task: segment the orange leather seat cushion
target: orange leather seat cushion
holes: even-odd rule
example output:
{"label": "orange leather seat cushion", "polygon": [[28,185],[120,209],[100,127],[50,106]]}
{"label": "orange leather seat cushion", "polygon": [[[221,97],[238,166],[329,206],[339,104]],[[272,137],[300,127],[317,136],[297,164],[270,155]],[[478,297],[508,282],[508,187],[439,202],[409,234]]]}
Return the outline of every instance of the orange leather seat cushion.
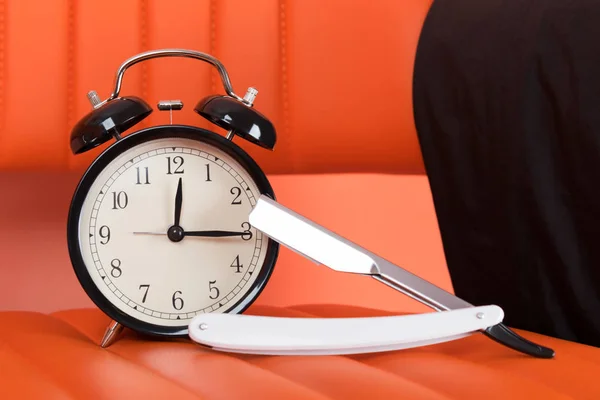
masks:
{"label": "orange leather seat cushion", "polygon": [[[11,196],[0,196],[0,251],[3,257],[0,294],[0,356],[0,398],[203,398],[210,399],[255,398],[307,399],[392,398],[465,399],[548,398],[600,399],[600,349],[524,332],[523,336],[556,349],[555,360],[535,359],[510,350],[481,335],[424,348],[370,355],[317,357],[277,357],[237,356],[214,352],[188,341],[166,342],[139,337],[126,330],[125,338],[105,350],[97,346],[109,320],[92,304],[78,284],[67,256],[65,231],[67,206],[79,175],[36,173],[0,174],[0,187],[11,187]],[[426,177],[365,174],[274,176],[270,177],[280,202],[452,292]],[[272,278],[249,312],[262,315],[304,316],[359,316],[431,311],[425,307],[367,277],[337,273],[308,261],[284,248]]]}
{"label": "orange leather seat cushion", "polygon": [[[74,398],[112,399],[121,398],[224,399],[240,398],[275,399],[508,399],[597,399],[600,393],[600,382],[597,378],[600,361],[600,350],[538,335],[520,332],[527,337],[555,348],[557,355],[553,360],[535,359],[510,350],[479,334],[452,342],[402,351],[348,356],[273,356],[235,355],[213,351],[187,340],[169,341],[153,341],[128,332],[117,342],[105,350],[97,345],[109,320],[97,310],[68,310],[49,315],[23,312],[2,312],[0,316],[5,327],[0,333],[0,398],[38,398],[51,399]],[[304,317],[311,316],[361,316],[387,314],[380,311],[344,306],[308,305],[286,308],[255,306],[249,312],[256,314]]]}
{"label": "orange leather seat cushion", "polygon": [[[427,179],[424,175],[411,176],[373,174],[328,174],[324,175],[276,175],[270,177],[277,198],[281,203],[396,263],[447,290],[452,290]],[[77,281],[69,259],[66,240],[66,221],[70,199],[80,176],[76,173],[13,172],[0,174],[0,188],[10,188],[11,196],[0,196],[0,251],[2,255],[0,287],[0,310],[16,310],[48,312],[93,306]],[[429,309],[368,277],[338,273],[316,264],[283,247],[271,279],[257,300],[259,304],[281,306],[309,303],[330,303],[362,306],[401,312],[421,312]]]}

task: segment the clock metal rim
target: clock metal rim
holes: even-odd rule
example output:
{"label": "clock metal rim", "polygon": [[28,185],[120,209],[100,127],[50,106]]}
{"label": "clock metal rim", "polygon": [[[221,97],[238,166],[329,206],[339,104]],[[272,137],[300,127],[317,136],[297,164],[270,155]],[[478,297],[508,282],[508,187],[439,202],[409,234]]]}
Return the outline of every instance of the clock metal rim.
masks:
{"label": "clock metal rim", "polygon": [[[245,169],[256,184],[260,192],[275,199],[275,195],[272,187],[265,174],[255,161],[239,146],[231,141],[211,131],[197,127],[185,125],[161,125],[147,128],[133,133],[114,143],[106,149],[95,159],[82,176],[72,198],[67,219],[67,243],[72,266],[80,284],[86,293],[98,308],[115,321],[135,331],[156,336],[162,336],[183,337],[188,335],[188,325],[176,326],[163,326],[142,321],[125,313],[112,304],[100,291],[92,279],[83,260],[79,239],[79,221],[84,200],[98,175],[117,157],[125,151],[142,144],[156,139],[175,138],[182,138],[196,140],[214,146],[234,158]],[[264,262],[259,274],[245,296],[226,310],[225,313],[241,313],[253,303],[265,287],[273,271],[279,252],[279,244],[273,240],[267,237],[268,243]]]}

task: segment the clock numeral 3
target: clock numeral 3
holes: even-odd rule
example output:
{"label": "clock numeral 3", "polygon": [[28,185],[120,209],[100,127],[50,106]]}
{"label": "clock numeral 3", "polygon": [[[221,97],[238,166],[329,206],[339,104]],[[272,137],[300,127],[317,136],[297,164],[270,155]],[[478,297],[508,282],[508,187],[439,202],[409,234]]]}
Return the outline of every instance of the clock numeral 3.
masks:
{"label": "clock numeral 3", "polygon": [[127,207],[128,203],[128,197],[126,192],[122,191],[117,194],[116,192],[112,192],[113,198],[113,205],[112,209],[123,209]]}
{"label": "clock numeral 3", "polygon": [[219,297],[220,293],[219,289],[215,286],[212,285],[216,284],[216,281],[209,281],[209,289],[210,293],[213,293],[213,290],[215,293],[214,298],[212,294],[209,295],[209,298],[215,300],[213,299],[217,299]]}
{"label": "clock numeral 3", "polygon": [[142,303],[145,303],[149,289],[150,285],[146,284],[142,285],[139,285],[139,289],[145,289],[145,291],[142,299]]}
{"label": "clock numeral 3", "polygon": [[177,291],[173,294],[172,299],[172,304],[175,310],[180,310],[183,308],[184,304],[184,302],[182,298],[177,296],[182,294],[182,292],[181,291]]}
{"label": "clock numeral 3", "polygon": [[113,278],[119,278],[122,274],[121,265],[121,261],[118,259],[113,259],[111,262],[111,266],[112,268],[110,273]]}
{"label": "clock numeral 3", "polygon": [[[169,175],[174,174],[183,174],[184,172],[183,166],[184,162],[184,158],[180,156],[176,156],[172,158],[171,157],[167,157],[168,163],[168,170],[167,174]],[[172,171],[173,166],[175,168],[172,173]]]}
{"label": "clock numeral 3", "polygon": [[250,229],[251,227],[252,226],[248,223],[250,222],[243,222],[241,226],[244,230],[244,234],[240,237],[244,240],[247,241],[253,238],[253,234]]}
{"label": "clock numeral 3", "polygon": [[231,204],[234,205],[241,205],[242,203],[242,201],[241,200],[237,200],[240,198],[241,194],[241,189],[238,187],[232,187],[230,191],[231,194],[235,196],[236,196],[232,202]]}
{"label": "clock numeral 3", "polygon": [[136,184],[150,184],[149,177],[149,171],[148,167],[143,167],[145,171],[145,179],[144,183],[142,183],[143,179],[141,179],[140,167],[136,167],[137,176],[137,180]]}
{"label": "clock numeral 3", "polygon": [[235,274],[236,273],[241,273],[241,269],[243,268],[243,264],[240,264],[239,256],[238,254],[230,267],[235,268],[236,268]]}
{"label": "clock numeral 3", "polygon": [[105,241],[100,240],[100,243],[104,245],[106,245],[110,240],[110,229],[108,226],[104,225],[105,226],[101,226],[99,230],[99,237],[100,235],[101,239],[105,239]]}

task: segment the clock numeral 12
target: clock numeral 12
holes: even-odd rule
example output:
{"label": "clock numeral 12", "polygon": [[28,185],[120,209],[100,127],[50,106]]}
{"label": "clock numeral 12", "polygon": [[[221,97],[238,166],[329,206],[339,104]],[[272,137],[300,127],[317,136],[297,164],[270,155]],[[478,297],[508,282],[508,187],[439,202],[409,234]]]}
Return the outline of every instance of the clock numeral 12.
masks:
{"label": "clock numeral 12", "polygon": [[[145,181],[143,184],[150,184],[149,179],[149,171],[148,167],[143,167],[145,171]],[[142,182],[140,171],[140,167],[136,167],[137,176],[137,180],[136,184],[142,184]]]}
{"label": "clock numeral 12", "polygon": [[[184,158],[180,156],[176,156],[172,158],[171,157],[167,157],[168,165],[168,170],[167,174],[169,175],[174,174],[182,174],[184,173],[184,169],[182,168],[184,163]],[[173,172],[172,171],[172,163],[175,168]]]}

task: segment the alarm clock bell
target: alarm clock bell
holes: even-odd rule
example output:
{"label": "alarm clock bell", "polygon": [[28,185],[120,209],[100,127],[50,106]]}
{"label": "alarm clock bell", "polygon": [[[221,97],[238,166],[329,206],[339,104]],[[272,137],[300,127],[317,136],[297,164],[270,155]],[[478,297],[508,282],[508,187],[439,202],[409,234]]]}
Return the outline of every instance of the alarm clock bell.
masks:
{"label": "alarm clock bell", "polygon": [[243,98],[237,95],[233,91],[227,71],[219,60],[205,53],[181,49],[165,49],[145,52],[132,57],[124,62],[117,71],[114,90],[108,99],[102,101],[96,91],[89,91],[88,97],[93,109],[76,124],[71,133],[70,146],[73,153],[78,154],[88,151],[112,139],[120,140],[123,133],[147,117],[153,111],[146,101],[136,96],[119,97],[124,73],[130,67],[142,61],[163,57],[183,57],[196,59],[207,62],[216,67],[220,74],[227,95],[210,95],[200,100],[195,107],[194,111],[211,122],[227,130],[227,139],[232,140],[235,134],[267,150],[273,150],[276,143],[276,132],[272,123],[263,115],[253,108],[253,103],[259,91],[250,86]]}
{"label": "alarm clock bell", "polygon": [[122,133],[144,119],[151,114],[152,109],[145,101],[140,98],[132,96],[122,97],[101,105],[96,92],[92,91],[87,95],[94,109],[86,115],[76,124],[71,133],[70,142],[70,146],[73,154],[79,154],[92,149],[112,139],[120,140]]}

